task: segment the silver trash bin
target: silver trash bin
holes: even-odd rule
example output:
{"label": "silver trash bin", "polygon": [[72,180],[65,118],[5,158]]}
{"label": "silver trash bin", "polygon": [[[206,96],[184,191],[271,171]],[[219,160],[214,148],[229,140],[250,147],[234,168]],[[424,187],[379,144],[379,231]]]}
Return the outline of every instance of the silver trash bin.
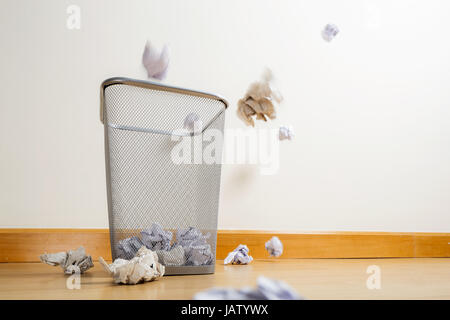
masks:
{"label": "silver trash bin", "polygon": [[[218,207],[221,171],[221,161],[197,161],[195,144],[206,151],[208,144],[215,143],[212,154],[215,159],[221,159],[222,140],[210,138],[219,133],[223,136],[226,102],[223,98],[211,94],[126,78],[110,78],[101,84],[101,119],[104,126],[107,191],[110,235],[112,258],[131,259],[142,245],[158,253],[160,262],[166,266],[166,274],[196,274],[213,273],[215,267]],[[190,144],[190,155],[186,153]]]}

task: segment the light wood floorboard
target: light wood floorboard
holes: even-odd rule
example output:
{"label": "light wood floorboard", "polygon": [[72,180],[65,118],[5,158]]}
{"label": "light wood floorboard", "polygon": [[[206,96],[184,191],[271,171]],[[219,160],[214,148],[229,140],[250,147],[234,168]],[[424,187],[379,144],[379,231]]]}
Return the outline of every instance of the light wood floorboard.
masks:
{"label": "light wood floorboard", "polygon": [[[190,299],[196,292],[215,286],[225,286],[238,287],[255,285],[257,277],[261,275],[282,280],[288,283],[307,299],[450,299],[450,258],[401,258],[396,259],[275,259],[256,260],[249,265],[224,266],[222,261],[218,261],[215,274],[209,275],[181,276],[167,276],[157,281],[133,286],[115,285],[96,261],[95,267],[82,276],[81,289],[77,290],[66,289],[66,278],[59,267],[53,267],[39,263],[0,263],[0,299]],[[365,271],[369,265],[378,265],[381,270],[381,290],[368,290],[365,282],[369,276]]]}

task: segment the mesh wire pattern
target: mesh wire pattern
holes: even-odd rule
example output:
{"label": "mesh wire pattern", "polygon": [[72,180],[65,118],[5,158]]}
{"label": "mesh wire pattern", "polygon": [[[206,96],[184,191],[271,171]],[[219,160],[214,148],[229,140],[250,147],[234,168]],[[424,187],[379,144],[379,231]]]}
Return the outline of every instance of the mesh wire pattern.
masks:
{"label": "mesh wire pattern", "polygon": [[[173,141],[171,132],[183,128],[183,123],[189,114],[195,113],[204,126],[202,133],[182,138],[194,143],[197,138],[204,148],[210,141],[203,141],[202,136],[210,130],[218,130],[223,133],[226,103],[213,97],[197,96],[188,91],[172,92],[162,85],[160,90],[154,86],[150,88],[123,83],[106,86],[103,93],[107,182],[111,247],[113,259],[119,258],[130,259],[142,245],[157,252],[161,261],[166,267],[166,274],[193,274],[214,272],[217,232],[217,221],[221,171],[221,163],[189,163],[175,164],[171,157],[171,152],[177,141]],[[222,146],[220,142],[216,144],[215,151],[217,158],[221,158]]]}

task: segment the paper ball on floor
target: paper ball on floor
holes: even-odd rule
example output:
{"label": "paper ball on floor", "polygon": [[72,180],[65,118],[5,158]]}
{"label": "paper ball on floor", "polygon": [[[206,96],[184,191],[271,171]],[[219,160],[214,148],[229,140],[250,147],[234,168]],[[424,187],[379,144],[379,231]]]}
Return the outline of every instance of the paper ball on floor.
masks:
{"label": "paper ball on floor", "polygon": [[281,255],[283,251],[283,245],[279,238],[275,236],[265,243],[265,247],[268,252],[269,252],[270,256],[277,257],[281,256]]}

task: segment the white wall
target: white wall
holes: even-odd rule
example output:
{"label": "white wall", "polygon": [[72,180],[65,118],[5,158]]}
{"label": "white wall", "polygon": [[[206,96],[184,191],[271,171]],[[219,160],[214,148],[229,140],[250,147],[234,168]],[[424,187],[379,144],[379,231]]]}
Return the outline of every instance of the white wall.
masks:
{"label": "white wall", "polygon": [[[277,119],[268,125],[275,128],[281,124],[293,124],[296,140],[281,144],[280,171],[275,175],[263,177],[255,166],[224,166],[223,173],[219,226],[223,229],[433,231],[450,231],[450,44],[447,37],[450,27],[450,3],[444,0],[418,1],[405,0],[237,1],[105,1],[25,1],[3,0],[0,5],[1,74],[0,89],[0,227],[107,227],[107,218],[102,125],[99,121],[99,85],[105,78],[119,75],[145,79],[140,57],[147,38],[159,45],[169,42],[171,50],[170,72],[164,83],[219,93],[227,97],[231,104],[226,121],[227,128],[245,127],[235,114],[236,102],[244,93],[249,83],[257,79],[265,66],[269,66],[278,78],[278,85],[285,98]],[[68,30],[66,8],[70,3],[81,6],[81,30]],[[337,24],[341,31],[333,42],[325,43],[319,32],[329,22]]]}

